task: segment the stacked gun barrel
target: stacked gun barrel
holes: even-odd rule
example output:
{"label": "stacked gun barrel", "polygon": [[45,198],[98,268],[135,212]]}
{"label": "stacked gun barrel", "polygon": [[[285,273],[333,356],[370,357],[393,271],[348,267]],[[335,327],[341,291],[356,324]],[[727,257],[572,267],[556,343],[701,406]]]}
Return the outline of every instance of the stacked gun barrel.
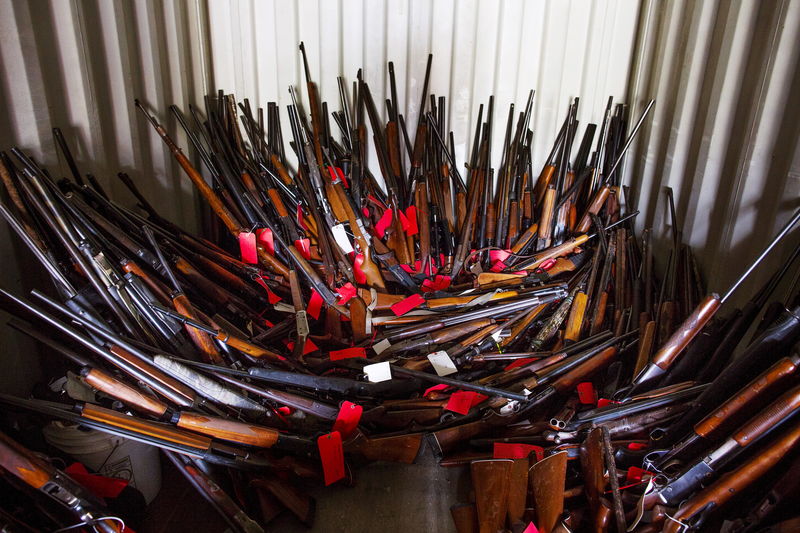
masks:
{"label": "stacked gun barrel", "polygon": [[[111,200],[94,177],[81,174],[60,131],[54,135],[70,176],[55,176],[19,148],[2,154],[3,218],[53,282],[24,296],[0,289],[2,307],[13,315],[9,325],[38,341],[56,373],[68,371],[95,399],[0,397],[5,413],[62,420],[160,447],[236,531],[259,531],[282,509],[310,525],[314,507],[307,490],[312,484],[351,483],[358,473],[348,466],[374,461],[412,462],[429,446],[445,466],[470,466],[473,489],[468,500],[451,508],[458,533],[510,531],[715,531],[727,519],[734,531],[750,531],[774,519],[797,486],[800,399],[793,346],[800,336],[800,308],[796,300],[772,301],[776,286],[797,280],[796,252],[741,309],[717,310],[800,218],[796,213],[724,294],[707,293],[690,247],[683,243],[671,189],[662,197],[670,212],[672,235],[637,234],[622,171],[625,156],[654,103],[650,100],[635,117],[612,99],[578,139],[578,98],[570,103],[545,161],[532,160],[534,91],[521,109],[511,106],[501,121],[492,98],[479,108],[466,161],[457,162],[453,131],[448,131],[447,100],[428,93],[429,57],[415,125],[405,122],[389,63],[390,99],[376,103],[360,72],[352,86],[340,78],[338,102],[321,102],[302,48],[307,92],[291,90],[287,132],[274,102],[262,109],[223,93],[207,96],[203,109],[169,107],[189,145],[180,147],[163,125],[168,116],[134,102],[204,200],[215,242],[186,231],[155,210],[130,176],[117,175],[132,196]],[[234,471],[221,486],[237,485],[226,494],[213,478]],[[492,162],[492,146],[502,144],[501,160]],[[88,526],[103,531],[115,528],[108,521]],[[654,256],[667,264],[657,277]]]}

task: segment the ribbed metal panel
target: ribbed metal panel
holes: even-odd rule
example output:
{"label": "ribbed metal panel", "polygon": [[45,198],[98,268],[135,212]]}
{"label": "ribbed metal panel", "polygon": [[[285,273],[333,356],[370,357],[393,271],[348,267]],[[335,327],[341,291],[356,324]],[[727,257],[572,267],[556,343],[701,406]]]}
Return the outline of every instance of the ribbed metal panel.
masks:
{"label": "ribbed metal panel", "polygon": [[[637,193],[635,200],[646,216],[639,223],[654,226],[666,245],[667,233],[661,230],[670,222],[663,188],[669,184],[675,191],[677,216],[685,238],[694,248],[711,290],[722,290],[743,271],[747,263],[755,257],[770,236],[777,231],[800,205],[800,70],[797,65],[800,58],[800,2],[792,0],[728,2],[646,1],[642,4],[637,45],[637,61],[631,72],[630,98],[635,114],[649,95],[658,99],[653,118],[636,149],[637,156],[628,166],[627,181]],[[775,268],[799,244],[796,236],[790,236],[738,292],[736,300],[748,299],[763,284]]]}
{"label": "ribbed metal panel", "polygon": [[[535,133],[534,157],[538,166],[546,155],[570,98],[581,97],[580,124],[600,121],[606,97],[629,101],[634,117],[650,96],[658,101],[652,117],[626,166],[626,181],[637,192],[634,199],[645,214],[640,223],[655,226],[658,236],[664,233],[663,185],[673,186],[686,238],[696,247],[705,274],[721,288],[798,204],[799,70],[800,0],[757,2],[625,0],[584,1],[370,0],[225,1],[185,0],[150,2],[0,0],[0,149],[19,145],[61,175],[50,127],[61,126],[83,171],[94,173],[114,198],[131,205],[133,200],[113,176],[120,170],[130,172],[159,211],[190,228],[197,227],[196,201],[188,181],[179,172],[161,142],[135,112],[132,101],[137,96],[153,107],[184,148],[188,143],[166,112],[167,104],[202,104],[202,95],[219,88],[263,106],[277,100],[285,112],[289,85],[304,87],[297,43],[306,42],[313,78],[332,107],[338,109],[337,74],[352,82],[361,67],[378,103],[386,97],[388,88],[387,61],[394,61],[398,82],[398,96],[408,123],[415,125],[427,53],[434,53],[431,93],[448,96],[449,119],[461,163],[481,104],[495,94],[498,132],[502,129],[510,101],[523,106],[529,89],[536,89],[533,126]],[[20,274],[5,224],[0,224],[3,286],[19,286]],[[18,345],[3,329],[2,351],[13,352]],[[493,160],[501,156],[498,142]]]}

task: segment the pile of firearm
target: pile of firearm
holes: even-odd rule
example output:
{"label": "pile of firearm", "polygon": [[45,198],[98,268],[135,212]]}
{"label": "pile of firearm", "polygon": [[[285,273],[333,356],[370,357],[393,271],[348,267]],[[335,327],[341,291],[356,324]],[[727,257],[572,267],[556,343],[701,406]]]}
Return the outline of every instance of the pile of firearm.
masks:
{"label": "pile of firearm", "polygon": [[[474,489],[469,502],[452,506],[458,533],[511,531],[716,531],[725,518],[733,531],[750,531],[777,519],[800,482],[798,455],[800,391],[795,373],[799,357],[790,350],[800,335],[800,309],[796,300],[771,302],[771,293],[792,268],[798,250],[742,308],[718,314],[720,307],[800,218],[797,213],[723,294],[706,293],[689,245],[683,244],[670,190],[672,241],[664,275],[658,281],[654,267],[656,240],[648,229],[638,238],[620,179],[624,157],[654,102],[632,122],[624,105],[607,104],[600,125],[588,124],[578,140],[577,98],[570,105],[542,169],[531,160],[533,91],[521,112],[510,106],[504,129],[496,128],[493,100],[481,107],[463,176],[455,157],[453,132],[447,132],[446,99],[428,94],[429,57],[416,124],[407,124],[399,111],[391,62],[387,122],[360,74],[350,89],[340,77],[338,111],[319,99],[302,47],[307,83],[307,102],[291,88],[290,139],[286,144],[276,103],[259,110],[222,93],[206,98],[205,109],[169,107],[198,157],[195,165],[143,103],[134,103],[162,139],[224,230],[216,243],[189,233],[160,215],[125,174],[117,175],[139,203],[133,210],[111,200],[94,177],[81,175],[59,130],[54,135],[72,177],[59,179],[18,148],[2,156],[3,218],[51,277],[52,286],[24,297],[0,289],[2,307],[14,316],[8,324],[39,342],[45,354],[59,354],[51,373],[70,371],[94,399],[0,397],[10,433],[27,421],[61,420],[160,447],[236,531],[258,531],[284,509],[310,525],[315,505],[306,488],[316,483],[354,482],[352,466],[372,461],[413,462],[423,446],[430,446],[445,466],[469,465]],[[12,485],[40,490],[62,504],[89,529],[114,532],[121,528],[68,477],[3,435],[0,458]],[[491,149],[496,134],[502,133],[502,158],[493,164]],[[378,176],[369,169],[368,154],[377,155]]]}

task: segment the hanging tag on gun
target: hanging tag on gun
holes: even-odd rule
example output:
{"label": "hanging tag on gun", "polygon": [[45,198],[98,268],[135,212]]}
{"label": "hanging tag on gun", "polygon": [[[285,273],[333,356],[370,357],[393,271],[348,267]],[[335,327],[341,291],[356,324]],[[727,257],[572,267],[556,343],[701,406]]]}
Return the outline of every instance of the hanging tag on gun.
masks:
{"label": "hanging tag on gun", "polygon": [[334,431],[328,434],[320,436],[317,441],[319,451],[323,468],[325,486],[330,485],[344,478],[345,476],[344,458],[341,435],[338,431]]}

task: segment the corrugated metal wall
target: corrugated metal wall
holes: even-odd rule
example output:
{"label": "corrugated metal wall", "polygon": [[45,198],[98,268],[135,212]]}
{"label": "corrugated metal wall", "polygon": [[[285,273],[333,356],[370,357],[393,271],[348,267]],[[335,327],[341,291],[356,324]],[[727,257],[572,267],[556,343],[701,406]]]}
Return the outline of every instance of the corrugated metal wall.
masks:
{"label": "corrugated metal wall", "polygon": [[[653,116],[627,164],[626,181],[642,191],[634,198],[645,214],[640,223],[662,228],[664,220],[662,185],[673,185],[686,238],[696,247],[707,276],[726,282],[798,203],[798,167],[800,0],[743,1],[575,0],[391,0],[206,1],[0,0],[0,150],[19,145],[54,170],[60,170],[50,128],[61,126],[83,171],[94,173],[116,200],[133,203],[113,176],[121,169],[131,174],[158,209],[187,227],[197,227],[196,199],[163,146],[133,109],[134,96],[147,101],[185,148],[186,140],[165,112],[168,104],[201,104],[205,93],[219,88],[263,106],[269,101],[288,104],[288,85],[302,86],[298,41],[306,42],[314,80],[333,107],[338,107],[336,75],[352,81],[360,66],[378,102],[388,91],[387,61],[393,60],[408,123],[415,121],[427,53],[434,53],[431,92],[449,96],[449,119],[461,161],[480,104],[494,93],[499,117],[504,117],[510,101],[523,106],[529,89],[536,89],[534,120],[536,162],[543,161],[570,98],[581,97],[580,123],[598,122],[608,95],[631,104],[634,116],[651,96],[658,100]],[[20,288],[22,279],[14,254],[20,251],[1,226],[2,285]],[[0,348],[7,358],[23,344],[2,330]],[[2,379],[18,385],[17,375]]]}

